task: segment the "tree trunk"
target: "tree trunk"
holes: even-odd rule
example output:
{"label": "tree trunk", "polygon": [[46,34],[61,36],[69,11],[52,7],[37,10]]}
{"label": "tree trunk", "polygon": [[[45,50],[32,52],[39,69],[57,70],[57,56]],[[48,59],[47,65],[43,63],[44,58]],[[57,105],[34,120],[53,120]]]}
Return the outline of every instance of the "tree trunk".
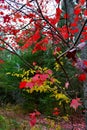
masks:
{"label": "tree trunk", "polygon": [[[85,117],[86,129],[87,130],[87,81],[85,81],[83,85],[84,96],[84,100],[82,101],[84,101],[85,113]],[[82,50],[81,57],[83,59],[87,59],[87,46]]]}
{"label": "tree trunk", "polygon": [[[70,15],[68,16],[72,16],[69,18],[69,22],[72,23],[73,22],[74,14],[74,7],[75,3],[71,0],[67,0],[63,0],[63,3],[65,1],[66,3],[67,13]],[[83,103],[85,110],[85,116],[86,130],[87,130],[87,81],[85,81],[83,85],[83,90],[84,98]],[[82,50],[81,55],[82,60],[83,59],[87,59],[87,46]],[[78,29],[80,30],[81,29],[81,25],[79,21],[78,23]],[[76,39],[76,35],[78,35],[77,33],[75,36]],[[64,5],[65,4],[63,4],[63,5]]]}

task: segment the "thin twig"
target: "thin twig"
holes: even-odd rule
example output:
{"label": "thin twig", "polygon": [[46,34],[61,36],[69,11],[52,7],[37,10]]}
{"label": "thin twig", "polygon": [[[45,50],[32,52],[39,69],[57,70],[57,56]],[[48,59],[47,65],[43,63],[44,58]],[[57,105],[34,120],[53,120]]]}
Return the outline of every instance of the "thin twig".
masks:
{"label": "thin twig", "polygon": [[87,19],[86,19],[78,35],[74,44],[68,49],[60,55],[58,55],[60,56],[56,58],[59,59],[65,55],[66,55],[67,52],[71,50],[71,49],[76,47],[76,43],[77,44],[80,37],[87,22]]}
{"label": "thin twig", "polygon": [[[12,51],[8,50],[10,49],[6,49],[7,50],[19,57],[23,62],[24,62],[25,66],[32,68],[34,70],[33,66],[30,64],[25,60],[24,59],[24,58],[19,55],[12,47],[12,46],[8,44],[10,43],[8,43],[2,39],[0,37],[0,41],[4,42]],[[2,47],[3,48],[5,49],[6,48]],[[0,47],[1,47],[1,46],[0,45]]]}
{"label": "thin twig", "polygon": [[38,0],[35,0],[37,4],[39,11],[41,15],[41,16],[45,22],[53,28],[58,34],[57,36],[65,43],[67,44],[67,43],[63,37],[58,30],[58,29],[55,28],[44,16],[39,5]]}
{"label": "thin twig", "polygon": [[55,58],[57,63],[59,64],[64,73],[66,77],[68,82],[69,82],[70,86],[72,87],[69,77],[66,71],[61,63],[59,59],[56,59],[58,58],[54,55]]}
{"label": "thin twig", "polygon": [[82,33],[87,22],[87,19],[86,19],[78,35],[75,41],[74,46],[76,46],[76,44],[77,44],[80,37]]}
{"label": "thin twig", "polygon": [[[21,9],[20,7],[19,9],[16,8],[10,3],[6,0],[4,1],[6,1],[9,6],[10,4],[10,8],[11,7],[17,11],[19,11],[25,15],[27,16],[29,15],[24,12],[23,11],[22,9],[21,11],[22,7],[25,7],[23,6],[27,7],[26,6],[26,4],[22,5]],[[27,8],[28,9],[34,13],[38,15],[36,11],[30,8]],[[11,2],[12,2],[12,1],[11,0]],[[17,2],[17,4],[18,4],[18,3]]]}

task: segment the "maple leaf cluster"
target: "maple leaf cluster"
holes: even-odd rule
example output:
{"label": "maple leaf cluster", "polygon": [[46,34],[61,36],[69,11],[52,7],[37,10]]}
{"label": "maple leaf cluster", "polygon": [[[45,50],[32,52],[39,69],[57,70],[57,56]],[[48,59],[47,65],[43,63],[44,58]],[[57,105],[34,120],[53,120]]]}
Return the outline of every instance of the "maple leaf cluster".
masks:
{"label": "maple leaf cluster", "polygon": [[41,113],[39,111],[35,110],[35,112],[29,114],[29,119],[30,117],[29,123],[32,128],[36,123],[37,121],[37,117],[41,115]]}
{"label": "maple leaf cluster", "polygon": [[50,76],[52,75],[52,71],[50,70],[48,70],[44,73],[38,73],[33,76],[30,81],[21,81],[19,87],[21,89],[23,89],[30,88],[30,89],[34,87],[35,86],[39,86],[43,85],[43,83],[47,80],[51,80],[52,82],[52,78]]}

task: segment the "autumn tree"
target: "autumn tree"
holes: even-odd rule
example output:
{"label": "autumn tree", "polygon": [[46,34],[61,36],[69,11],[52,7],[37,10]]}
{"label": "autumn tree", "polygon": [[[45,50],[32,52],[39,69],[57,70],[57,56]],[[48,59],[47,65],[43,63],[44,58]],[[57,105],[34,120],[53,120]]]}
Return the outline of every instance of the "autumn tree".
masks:
{"label": "autumn tree", "polygon": [[[85,3],[84,5],[85,7],[82,7],[83,10],[86,9],[86,5],[87,4],[83,1],[78,1],[80,0],[76,1],[76,4],[74,0],[74,2],[72,1],[63,1],[63,4],[62,4],[65,8],[66,13],[67,11],[70,13],[67,13],[71,16],[73,16],[69,18],[69,22],[71,23],[74,22],[74,17],[76,16],[73,15],[75,11],[75,8],[79,8],[76,10],[78,10],[77,14],[81,13],[80,8],[81,4],[84,3]],[[83,86],[84,92],[84,104],[86,110],[87,105],[86,96],[86,88],[87,90],[86,84],[86,80],[84,83],[84,88]],[[87,58],[86,59],[86,54],[87,50],[86,52],[87,47],[87,45],[85,48],[81,50],[81,57],[80,58],[83,58],[81,59],[86,60]],[[77,23],[78,29],[80,31],[82,26],[80,25],[82,25],[80,19]],[[84,66],[82,62],[84,62],[80,59],[79,66],[81,70],[81,65],[84,69]],[[77,42],[78,44],[80,41],[80,39],[81,35],[79,35]],[[87,112],[85,111],[85,115],[86,119],[85,117],[87,123]],[[86,18],[87,17],[83,14],[84,15],[83,19],[85,20]],[[75,35],[75,39],[77,37],[78,33],[76,33]],[[85,77],[83,73],[82,75],[84,77]],[[84,29],[81,30],[84,31]],[[86,10],[84,11],[86,12]]]}
{"label": "autumn tree", "polygon": [[[73,68],[78,68],[76,69],[80,72],[75,74],[77,75],[73,75],[73,78],[77,78],[80,82],[85,81],[86,81],[87,63],[87,62],[86,58],[82,59],[81,58],[80,51],[86,46],[87,30],[86,24],[87,22],[87,18],[86,20],[87,14],[86,6],[87,2],[85,0],[81,0],[74,2],[74,1],[58,0],[50,0],[52,1],[44,0],[30,0],[32,1],[24,0],[17,0],[13,1],[9,0],[1,0],[0,9],[1,7],[0,14],[1,20],[0,27],[1,31],[0,40],[0,48],[2,51],[7,50],[12,54],[14,54],[18,56],[29,69],[30,71],[25,72],[28,76],[22,80],[19,87],[22,89],[25,89],[31,93],[34,91],[48,91],[53,92],[53,97],[54,95],[57,99],[61,99],[67,103],[76,110],[82,103],[81,104],[80,98],[76,97],[74,99],[70,99],[69,95],[66,90],[66,88],[64,91],[62,87],[61,87],[59,78],[57,79],[54,72],[51,69],[47,68],[43,68],[39,66],[34,62],[31,64],[23,58],[20,54],[21,50],[22,51],[28,50],[30,47],[32,51],[32,55],[40,51],[47,52],[48,54],[48,50],[52,50],[52,55],[56,64],[55,63],[56,69],[57,74],[59,66],[66,78],[65,81],[67,88],[70,86],[72,90],[73,83],[72,85],[72,77],[70,77],[63,63],[64,59],[66,63],[69,63],[67,67],[70,65]],[[30,79],[29,77],[29,72],[31,76]]]}

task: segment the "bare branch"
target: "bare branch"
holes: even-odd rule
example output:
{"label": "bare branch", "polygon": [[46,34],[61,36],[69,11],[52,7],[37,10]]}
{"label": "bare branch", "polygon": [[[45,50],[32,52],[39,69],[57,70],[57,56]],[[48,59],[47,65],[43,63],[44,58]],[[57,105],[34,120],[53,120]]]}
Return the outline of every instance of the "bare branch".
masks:
{"label": "bare branch", "polygon": [[72,88],[71,82],[67,73],[65,69],[58,58],[54,55],[55,58],[57,63],[59,64],[66,77],[68,82],[69,82],[69,83]]}
{"label": "bare branch", "polygon": [[[15,50],[15,49],[13,49],[13,47],[11,47],[11,45],[8,43],[7,42],[0,38],[0,41],[4,42],[10,49],[7,49],[5,47],[2,47],[3,48],[7,50],[12,53],[19,57],[23,62],[25,64],[25,66],[30,67],[31,68],[34,70],[33,66],[31,64],[29,64],[29,62],[27,62],[24,58],[20,56]],[[1,46],[0,46],[1,47]],[[11,50],[10,50],[11,49]]]}

